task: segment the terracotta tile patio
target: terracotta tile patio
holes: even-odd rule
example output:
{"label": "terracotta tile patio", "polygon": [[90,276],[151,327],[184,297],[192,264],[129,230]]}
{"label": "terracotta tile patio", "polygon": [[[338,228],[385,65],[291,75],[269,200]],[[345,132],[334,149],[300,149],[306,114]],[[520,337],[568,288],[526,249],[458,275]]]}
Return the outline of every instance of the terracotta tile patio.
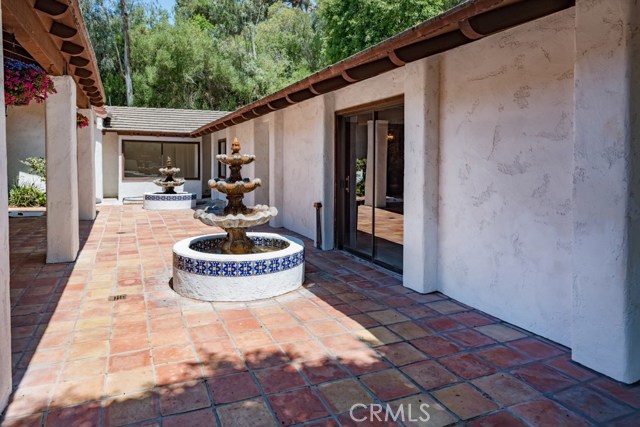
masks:
{"label": "terracotta tile patio", "polygon": [[[95,223],[81,223],[84,246],[75,264],[44,265],[45,218],[23,218],[10,220],[14,394],[1,426],[110,426],[134,424],[148,426],[270,426],[300,424],[312,426],[403,425],[389,421],[354,422],[348,414],[352,404],[390,403],[392,408],[429,404],[429,423],[408,422],[404,425],[445,426],[637,426],[640,415],[640,385],[624,386],[569,361],[569,350],[438,294],[420,295],[402,287],[398,277],[337,251],[319,252],[306,240],[307,280],[303,290],[275,299],[248,304],[209,304],[178,297],[169,286],[174,241],[212,231],[192,219],[192,211],[145,212],[138,206],[102,207]],[[126,299],[108,301],[113,295],[126,295]],[[362,418],[368,413],[361,409],[354,414]]]}

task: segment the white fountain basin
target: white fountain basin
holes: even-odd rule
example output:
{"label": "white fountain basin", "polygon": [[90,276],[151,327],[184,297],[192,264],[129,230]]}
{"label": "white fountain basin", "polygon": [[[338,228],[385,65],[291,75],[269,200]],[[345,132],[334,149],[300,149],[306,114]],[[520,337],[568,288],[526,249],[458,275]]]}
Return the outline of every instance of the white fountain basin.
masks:
{"label": "white fountain basin", "polygon": [[259,246],[266,246],[282,248],[271,252],[238,255],[234,254],[218,254],[205,252],[218,244],[226,237],[226,233],[207,235],[181,240],[173,246],[173,289],[182,296],[205,301],[250,301],[275,297],[292,291],[300,287],[304,281],[304,245],[299,239],[272,233],[263,233],[255,232],[246,234]]}
{"label": "white fountain basin", "polygon": [[191,209],[196,206],[196,193],[176,192],[175,194],[155,193],[147,192],[149,193],[144,193],[143,202],[143,208],[147,210],[168,210]]}

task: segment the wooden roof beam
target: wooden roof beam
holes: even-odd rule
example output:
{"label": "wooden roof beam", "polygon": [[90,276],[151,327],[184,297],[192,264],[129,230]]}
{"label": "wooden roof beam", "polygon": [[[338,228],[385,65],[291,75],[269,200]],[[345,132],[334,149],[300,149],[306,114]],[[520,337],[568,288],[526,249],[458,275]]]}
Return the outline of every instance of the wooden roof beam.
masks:
{"label": "wooden roof beam", "polygon": [[8,31],[14,34],[17,40],[20,44],[49,74],[56,75],[62,75],[66,73],[67,69],[65,60],[58,48],[49,36],[49,31],[44,28],[41,21],[28,1],[2,1],[2,9],[3,27]]}

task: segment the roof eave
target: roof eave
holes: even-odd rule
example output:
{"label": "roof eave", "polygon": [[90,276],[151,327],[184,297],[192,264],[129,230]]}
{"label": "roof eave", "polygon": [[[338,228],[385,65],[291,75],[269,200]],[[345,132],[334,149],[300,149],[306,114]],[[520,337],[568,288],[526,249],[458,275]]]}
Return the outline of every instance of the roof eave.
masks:
{"label": "roof eave", "polygon": [[119,135],[144,136],[161,136],[170,137],[193,138],[199,138],[192,135],[192,132],[188,131],[183,132],[177,131],[148,130],[132,129],[127,129],[106,127],[101,130],[105,133],[109,132],[116,133]]}
{"label": "roof eave", "polygon": [[18,42],[35,60],[42,68],[52,75],[71,75],[78,86],[77,97],[77,105],[82,108],[95,107],[100,114],[100,107],[104,106],[105,95],[96,60],[77,0],[67,0],[63,2],[55,0],[16,0],[2,2],[3,27],[14,34]]}

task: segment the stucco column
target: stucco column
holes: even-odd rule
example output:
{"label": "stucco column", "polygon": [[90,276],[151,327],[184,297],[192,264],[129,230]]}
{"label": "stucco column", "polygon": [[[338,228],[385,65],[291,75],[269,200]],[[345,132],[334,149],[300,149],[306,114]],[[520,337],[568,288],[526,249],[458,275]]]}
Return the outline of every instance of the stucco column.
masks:
{"label": "stucco column", "polygon": [[[4,114],[0,114],[0,211],[3,215],[0,215],[0,414],[6,406],[11,390],[12,381],[11,364],[10,294],[9,279],[10,275],[9,258],[9,225],[7,212],[8,196],[7,167],[6,126],[6,118]],[[4,87],[3,74],[0,72],[0,98],[4,99]],[[3,53],[0,51],[0,64],[3,60]],[[0,9],[0,22],[1,20],[1,7]],[[0,41],[2,41],[2,35],[0,35]]]}
{"label": "stucco column", "polygon": [[382,208],[386,207],[387,168],[387,159],[388,143],[387,139],[388,131],[388,120],[377,120],[374,134],[374,121],[367,121],[367,173],[365,181],[365,205],[370,206],[375,205],[376,208]]}
{"label": "stucco column", "polygon": [[574,180],[573,202],[574,220],[573,263],[572,359],[627,384],[640,380],[640,195],[640,96],[640,4],[635,0],[578,0],[576,6],[575,123]]}
{"label": "stucco column", "polygon": [[78,190],[79,220],[94,220],[96,216],[96,195],[95,172],[96,166],[95,155],[95,148],[96,144],[95,135],[96,131],[95,126],[95,114],[92,109],[80,109],[78,112],[89,119],[89,126],[77,129],[77,146]]}
{"label": "stucco column", "polygon": [[269,178],[270,185],[269,188],[269,206],[277,208],[279,214],[270,220],[269,225],[276,228],[283,227],[284,209],[284,196],[283,192],[284,186],[284,179],[283,175],[284,169],[283,160],[284,154],[283,149],[283,141],[284,127],[283,112],[280,110],[274,112],[269,115]]}
{"label": "stucco column", "polygon": [[103,165],[103,150],[102,119],[98,117],[96,118],[95,143],[95,153],[94,157],[95,161],[95,191],[96,203],[101,203],[104,197]]}
{"label": "stucco column", "polygon": [[215,156],[211,154],[213,153],[213,134],[206,134],[201,137],[202,155],[201,182],[202,180],[201,190],[204,198],[205,191],[206,192],[212,191],[208,185],[208,181],[215,175],[215,160]]}
{"label": "stucco column", "polygon": [[255,173],[254,177],[260,178],[262,182],[261,188],[254,192],[254,198],[255,204],[269,204],[270,186],[270,174],[269,170],[270,166],[270,148],[269,123],[263,118],[257,118],[252,120],[253,128],[254,153],[257,161],[254,162],[254,169]]}
{"label": "stucco column", "polygon": [[439,153],[440,66],[440,58],[436,56],[412,63],[406,65],[404,117],[405,121],[404,214],[403,281],[403,285],[418,292],[425,293],[436,291],[438,287],[438,243]]}
{"label": "stucco column", "polygon": [[334,248],[334,234],[335,208],[334,204],[335,196],[334,178],[335,172],[335,97],[334,93],[329,93],[321,96],[322,115],[317,115],[322,118],[322,134],[321,138],[323,145],[323,176],[322,199],[318,201],[322,203],[321,213],[322,241],[321,249],[325,250],[329,250]]}
{"label": "stucco column", "polygon": [[50,96],[45,103],[45,147],[47,166],[47,263],[71,262],[76,259],[79,247],[78,173],[76,111],[76,87],[72,77],[67,76],[52,77],[57,93]]}

